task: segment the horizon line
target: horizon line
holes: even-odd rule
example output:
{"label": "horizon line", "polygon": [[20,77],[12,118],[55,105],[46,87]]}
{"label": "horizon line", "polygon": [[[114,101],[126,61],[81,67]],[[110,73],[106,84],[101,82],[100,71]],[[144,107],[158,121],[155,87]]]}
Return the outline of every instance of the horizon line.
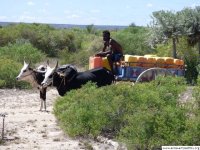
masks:
{"label": "horizon line", "polygon": [[14,21],[0,21],[0,23],[14,23],[18,24],[22,23],[27,24],[47,24],[62,25],[75,25],[86,26],[90,25],[99,26],[116,26],[127,27],[130,25],[112,25],[108,24],[110,25],[102,24],[80,24],[66,23],[48,23],[34,22],[22,22],[18,21],[20,22]]}

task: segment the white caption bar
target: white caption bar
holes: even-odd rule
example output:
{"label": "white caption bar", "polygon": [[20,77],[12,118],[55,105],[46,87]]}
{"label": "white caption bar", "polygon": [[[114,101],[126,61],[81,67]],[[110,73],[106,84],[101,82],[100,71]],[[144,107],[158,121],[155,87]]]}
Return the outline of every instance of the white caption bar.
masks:
{"label": "white caption bar", "polygon": [[162,150],[200,150],[200,146],[162,146]]}

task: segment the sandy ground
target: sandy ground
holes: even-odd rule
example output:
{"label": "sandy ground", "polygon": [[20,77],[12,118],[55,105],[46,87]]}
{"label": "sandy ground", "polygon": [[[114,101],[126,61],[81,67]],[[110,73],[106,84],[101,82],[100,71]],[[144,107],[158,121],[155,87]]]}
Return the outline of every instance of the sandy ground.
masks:
{"label": "sandy ground", "polygon": [[[98,141],[94,141],[90,139],[83,139],[79,138],[77,139],[73,139],[64,134],[60,128],[52,111],[54,102],[58,96],[56,89],[49,89],[47,93],[47,110],[50,112],[40,112],[39,110],[40,106],[39,91],[35,90],[27,90],[5,89],[0,89],[0,113],[7,113],[7,116],[5,118],[5,143],[2,145],[0,145],[0,150],[75,150],[84,149],[107,150],[116,150],[127,149],[120,144],[114,141],[101,137],[100,136]],[[2,132],[2,123],[4,118],[0,117],[0,135]]]}

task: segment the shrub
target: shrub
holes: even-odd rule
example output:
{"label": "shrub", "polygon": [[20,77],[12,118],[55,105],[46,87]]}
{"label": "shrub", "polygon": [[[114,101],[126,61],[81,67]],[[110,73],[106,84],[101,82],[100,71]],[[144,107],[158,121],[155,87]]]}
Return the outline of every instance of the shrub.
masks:
{"label": "shrub", "polygon": [[[195,86],[193,92],[193,96],[195,99],[196,104],[198,109],[200,108],[200,75],[197,80],[197,86]],[[200,113],[199,114],[200,116]]]}
{"label": "shrub", "polygon": [[142,55],[146,54],[150,54],[155,53],[155,50],[153,49],[149,46],[148,45],[146,41],[148,36],[147,34],[148,32],[148,28],[142,27],[136,27],[132,26],[125,29],[118,31],[117,32],[112,34],[114,38],[115,39],[121,44],[124,51],[124,54]]}
{"label": "shrub", "polygon": [[[113,129],[111,130],[117,129],[119,125],[117,120],[120,119],[116,116],[120,115],[120,110],[114,110],[118,108],[117,104],[121,105],[119,100],[122,96],[118,97],[112,94],[111,91],[106,92],[104,88],[99,89],[97,93],[96,91],[97,89],[95,85],[91,84],[87,84],[80,90],[74,90],[68,93],[68,94],[69,95],[59,99],[57,103],[56,102],[54,111],[57,117],[61,120],[63,129],[69,134],[73,136],[80,135],[89,135],[96,136],[100,134],[103,129]],[[116,101],[118,103],[112,103],[112,100]],[[72,114],[74,115],[69,115]],[[119,123],[121,122],[120,120]]]}
{"label": "shrub", "polygon": [[17,82],[16,79],[17,74],[18,75],[20,68],[21,70],[22,65],[10,59],[4,58],[1,57],[0,60],[0,88],[11,88],[15,87],[22,88],[26,88],[30,87],[27,83],[23,82]]}
{"label": "shrub", "polygon": [[87,41],[88,39],[84,41],[83,39],[82,44],[82,48],[84,49],[80,50],[80,49],[75,52],[70,52],[69,49],[63,49],[63,50],[59,52],[59,56],[61,59],[63,64],[66,63],[72,64],[76,64],[78,66],[88,68],[89,57],[93,55],[102,49],[101,45],[103,45],[103,42],[98,38],[93,35],[91,35],[90,38],[94,38],[92,42]]}
{"label": "shrub", "polygon": [[189,45],[188,44],[188,39],[185,37],[183,37],[179,39],[179,43],[177,45],[177,52],[180,58],[182,58],[184,60],[186,67],[185,78],[186,78],[188,83],[193,85],[196,84],[197,76],[198,76],[198,72],[197,67],[199,63],[199,56],[198,47],[196,46],[192,47]]}
{"label": "shrub", "polygon": [[0,49],[0,56],[4,56],[2,57],[14,60],[18,62],[22,62],[25,60],[23,59],[33,62],[31,63],[35,63],[42,60],[42,59],[46,56],[37,49],[33,47],[30,43],[25,40],[19,40],[14,44],[8,44],[8,46],[2,47]]}
{"label": "shrub", "polygon": [[185,76],[187,80],[187,82],[193,85],[197,83],[198,73],[197,69],[198,63],[198,58],[196,57],[197,58],[189,59],[185,58],[185,62],[187,66],[186,69]]}
{"label": "shrub", "polygon": [[11,43],[16,42],[14,41],[20,37],[20,33],[19,30],[16,29],[15,25],[8,25],[10,26],[5,26],[1,28],[0,29],[0,46],[5,46],[9,43]]}
{"label": "shrub", "polygon": [[37,62],[41,61],[45,56],[45,55],[31,45],[28,41],[21,39],[22,40],[18,40],[15,44],[8,44],[8,46],[2,47],[0,47],[0,57],[1,55],[0,64],[0,87],[12,88],[13,87],[26,88],[30,87],[29,84],[28,84],[24,82],[16,82],[16,77],[19,73],[20,70],[22,66],[20,63],[21,63],[25,60],[34,64]]}
{"label": "shrub", "polygon": [[100,134],[111,135],[121,141],[125,142],[130,149],[149,149],[158,148],[162,145],[192,145],[199,145],[198,137],[200,133],[199,127],[199,123],[194,120],[200,115],[194,115],[193,117],[189,117],[188,113],[196,114],[196,112],[191,112],[191,105],[179,105],[178,101],[180,93],[185,90],[185,81],[183,78],[167,77],[165,78],[161,77],[156,80],[149,83],[137,84],[133,86],[128,83],[121,83],[104,87],[98,88],[93,84],[88,84],[77,90],[70,91],[63,97],[56,101],[54,109],[55,114],[59,120],[63,129],[70,135],[73,136],[83,135],[96,137]]}

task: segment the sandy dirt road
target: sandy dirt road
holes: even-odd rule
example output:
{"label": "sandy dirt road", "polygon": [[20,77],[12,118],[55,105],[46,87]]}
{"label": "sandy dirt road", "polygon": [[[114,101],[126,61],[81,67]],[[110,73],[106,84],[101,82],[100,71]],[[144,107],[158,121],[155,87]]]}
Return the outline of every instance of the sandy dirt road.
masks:
{"label": "sandy dirt road", "polygon": [[[100,136],[98,142],[90,139],[83,139],[79,138],[77,139],[73,139],[64,134],[60,128],[53,113],[53,104],[56,99],[59,95],[55,89],[49,89],[47,93],[47,109],[49,112],[39,112],[40,106],[39,91],[35,90],[29,90],[7,89],[0,89],[0,113],[7,113],[7,116],[5,118],[5,137],[7,139],[3,145],[0,145],[0,150],[77,150],[82,149],[109,150],[126,149],[123,146],[111,140],[101,137]],[[0,135],[2,132],[2,117],[0,117]]]}

